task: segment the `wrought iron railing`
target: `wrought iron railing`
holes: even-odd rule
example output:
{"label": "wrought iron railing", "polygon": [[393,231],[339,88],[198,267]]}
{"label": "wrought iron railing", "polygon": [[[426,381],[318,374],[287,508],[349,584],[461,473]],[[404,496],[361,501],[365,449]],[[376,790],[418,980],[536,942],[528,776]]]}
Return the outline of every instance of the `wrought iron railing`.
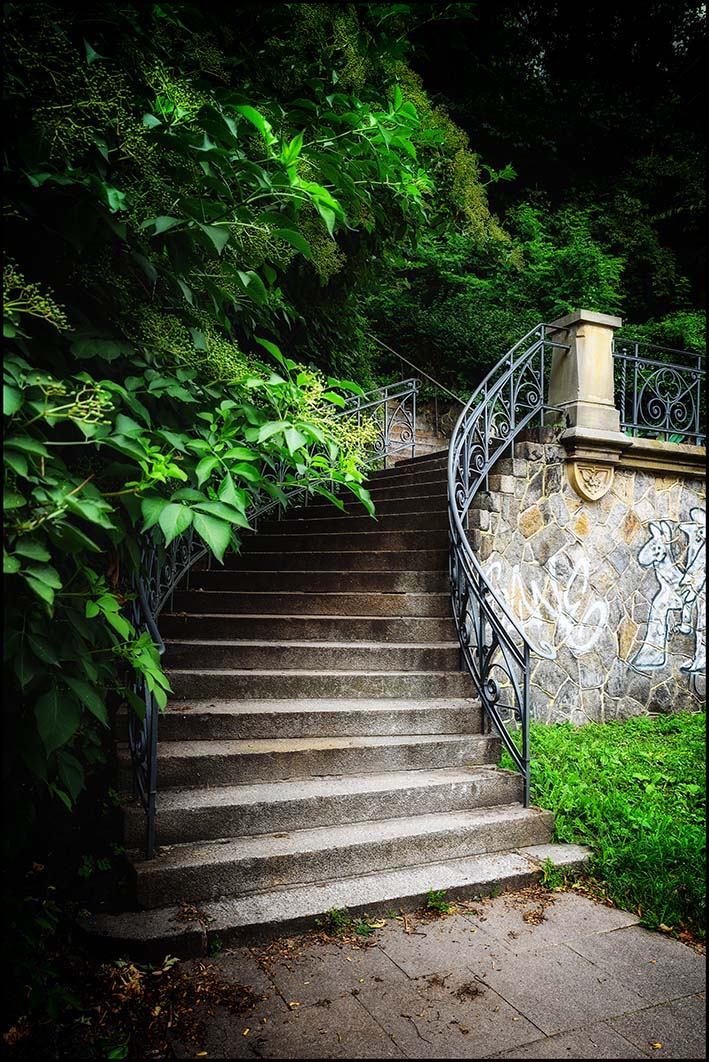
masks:
{"label": "wrought iron railing", "polygon": [[672,442],[706,445],[706,409],[705,382],[706,372],[702,355],[635,341],[615,336],[613,346],[616,400],[621,416],[621,427],[628,435],[659,437]]}
{"label": "wrought iron railing", "polygon": [[[473,550],[469,520],[471,506],[481,487],[486,487],[490,469],[507,450],[513,457],[515,440],[523,429],[532,425],[548,407],[544,400],[551,363],[550,352],[553,348],[569,348],[550,339],[551,326],[541,324],[527,334],[486,377],[465,406],[452,433],[448,464],[448,501],[450,536],[450,580],[452,604],[464,665],[470,673],[489,723],[495,729],[524,781],[524,804],[529,805],[530,769],[529,744],[531,643],[507,602],[494,590]],[[512,728],[521,731],[521,748],[512,740]]]}
{"label": "wrought iron railing", "polygon": [[[143,534],[140,543],[140,566],[129,585],[130,617],[137,634],[147,632],[161,655],[165,651],[157,620],[178,587],[184,585],[195,565],[212,556],[190,527],[184,534],[176,538],[166,550],[152,533]],[[420,381],[411,378],[349,398],[338,415],[343,418],[354,418],[359,429],[366,420],[373,424],[372,443],[366,454],[366,463],[372,465],[382,463],[385,468],[392,457],[409,451],[411,457],[416,457],[416,396]],[[133,683],[133,692],[146,708],[140,715],[131,708],[128,713],[128,742],[132,764],[134,797],[141,803],[146,815],[146,859],[154,858],[156,841],[158,709],[155,697],[143,676],[136,673]],[[297,498],[308,498],[310,489],[317,484],[332,483],[327,477],[298,483],[292,476],[292,467],[276,464],[265,481],[280,487],[275,498],[265,484],[246,513],[250,525],[254,528],[264,519],[282,513],[287,505]]]}

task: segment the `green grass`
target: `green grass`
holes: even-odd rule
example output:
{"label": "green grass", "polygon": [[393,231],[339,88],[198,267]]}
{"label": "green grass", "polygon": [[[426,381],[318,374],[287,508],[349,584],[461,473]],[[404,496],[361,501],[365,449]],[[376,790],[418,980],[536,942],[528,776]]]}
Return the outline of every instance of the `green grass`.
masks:
{"label": "green grass", "polygon": [[[588,844],[594,853],[587,875],[615,905],[638,913],[644,923],[653,928],[669,927],[676,933],[687,931],[700,940],[705,940],[705,747],[706,713],[695,713],[577,726],[570,724],[531,724],[531,801],[555,812],[555,841]],[[503,756],[503,766],[512,766]]]}

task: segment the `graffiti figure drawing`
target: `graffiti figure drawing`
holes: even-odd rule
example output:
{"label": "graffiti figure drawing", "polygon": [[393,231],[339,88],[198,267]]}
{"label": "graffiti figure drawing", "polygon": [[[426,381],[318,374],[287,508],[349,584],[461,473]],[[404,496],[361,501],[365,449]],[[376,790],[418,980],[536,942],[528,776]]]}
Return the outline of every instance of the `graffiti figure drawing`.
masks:
{"label": "graffiti figure drawing", "polygon": [[[695,639],[694,655],[692,661],[687,661],[681,666],[681,670],[693,673],[705,670],[706,644],[706,582],[705,563],[706,511],[700,508],[692,508],[690,512],[691,521],[678,525],[688,539],[688,548],[686,569],[679,584],[683,591],[685,604],[682,613],[682,620],[680,631],[687,633],[694,631]],[[694,618],[692,614],[696,608]]]}
{"label": "graffiti figure drawing", "polygon": [[693,508],[690,512],[691,521],[677,525],[687,539],[687,552],[685,565],[681,565],[674,555],[672,546],[674,534],[671,522],[664,520],[649,523],[650,536],[638,553],[638,564],[644,568],[653,568],[659,587],[652,600],[643,644],[629,663],[637,669],[655,669],[666,665],[669,635],[675,629],[684,634],[695,634],[694,658],[682,665],[682,670],[695,673],[705,668],[705,629],[706,625],[705,588],[705,555],[703,549],[705,538],[705,509]]}

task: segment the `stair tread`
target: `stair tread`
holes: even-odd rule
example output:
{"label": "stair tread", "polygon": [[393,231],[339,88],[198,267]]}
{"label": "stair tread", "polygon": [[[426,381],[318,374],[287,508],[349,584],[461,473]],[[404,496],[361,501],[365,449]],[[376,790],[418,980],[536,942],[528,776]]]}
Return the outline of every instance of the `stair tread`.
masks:
{"label": "stair tread", "polygon": [[449,710],[468,710],[479,707],[479,701],[474,698],[377,698],[370,701],[352,698],[332,699],[317,698],[257,699],[247,701],[223,700],[215,698],[202,700],[190,699],[188,710],[178,705],[169,704],[164,715],[209,712],[219,714],[245,714],[301,712],[324,712],[382,712],[420,710],[430,711]]}
{"label": "stair tread", "polygon": [[444,591],[402,591],[394,590],[390,591],[324,590],[280,590],[276,588],[270,591],[256,590],[250,590],[246,587],[235,590],[221,589],[215,590],[200,588],[191,589],[187,592],[208,595],[218,595],[230,594],[236,596],[242,596],[246,594],[256,597],[291,596],[295,598],[318,596],[327,597],[345,596],[352,597],[371,598],[373,594],[387,596],[437,598],[443,597],[448,598],[449,594]]}
{"label": "stair tread", "polygon": [[382,844],[394,839],[420,837],[478,827],[488,824],[529,820],[552,815],[537,808],[525,808],[520,802],[474,809],[341,824],[334,826],[320,826],[278,833],[225,838],[220,840],[163,846],[155,860],[146,861],[137,853],[127,853],[135,861],[139,874],[160,874],[170,868],[213,865],[227,862],[258,859],[310,851],[330,851],[356,844]]}
{"label": "stair tread", "polygon": [[[441,676],[453,674],[468,674],[459,670],[451,671],[439,671],[433,670],[417,671],[413,670],[407,671],[384,669],[351,670],[343,669],[333,670],[288,668],[287,677],[302,675],[341,678],[348,676],[389,676],[393,678],[410,678],[418,676],[424,676],[430,680],[435,676]],[[243,668],[183,668],[169,667],[165,670],[171,675],[214,675],[222,677],[233,675],[250,675],[277,676],[284,677],[285,673],[283,669]]]}
{"label": "stair tread", "polygon": [[330,775],[306,778],[294,778],[271,781],[188,789],[161,789],[159,797],[159,812],[185,808],[202,808],[227,805],[245,805],[266,802],[272,803],[368,792],[370,794],[395,790],[470,783],[486,775],[504,772],[494,766],[480,765],[468,768],[455,767],[344,775]]}
{"label": "stair tread", "polygon": [[[355,642],[351,639],[345,642],[337,641],[324,641],[316,639],[297,639],[293,640],[260,638],[256,640],[223,638],[213,639],[169,637],[165,639],[165,646],[194,646],[245,647],[267,647],[272,649],[309,648],[326,648],[333,651],[347,649],[355,645],[360,649],[370,648],[379,650],[424,649],[443,649],[458,648],[458,640],[418,642],[388,642],[359,640]],[[342,617],[329,617],[333,619]],[[347,619],[353,618],[348,615]]]}
{"label": "stair tread", "polygon": [[161,751],[163,758],[184,758],[222,755],[226,756],[361,748],[361,749],[442,743],[478,742],[487,736],[476,734],[427,734],[407,735],[391,735],[287,738],[178,740],[165,742]]}
{"label": "stair tread", "polygon": [[[387,624],[401,620],[419,620],[432,621],[453,618],[451,617],[429,617],[376,615],[348,613],[344,616],[324,613],[290,614],[222,612],[215,612],[203,613],[191,611],[183,612],[162,612],[161,618],[189,619],[214,621],[220,619],[252,621],[261,620],[272,620],[281,622],[290,621],[308,623],[319,620],[342,622],[361,619]],[[224,593],[228,591],[213,591],[217,593]],[[378,642],[375,644],[395,644]],[[174,637],[170,636],[169,640],[174,641]]]}

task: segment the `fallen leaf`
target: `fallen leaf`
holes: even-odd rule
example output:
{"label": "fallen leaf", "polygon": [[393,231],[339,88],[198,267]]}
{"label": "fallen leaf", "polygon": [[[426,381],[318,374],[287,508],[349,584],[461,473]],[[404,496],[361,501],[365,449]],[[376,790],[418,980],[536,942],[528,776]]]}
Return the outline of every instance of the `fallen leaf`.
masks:
{"label": "fallen leaf", "polygon": [[663,1044],[659,1042],[654,1042],[656,1043],[651,1043],[650,1046],[655,1049],[661,1049],[663,1046]]}

